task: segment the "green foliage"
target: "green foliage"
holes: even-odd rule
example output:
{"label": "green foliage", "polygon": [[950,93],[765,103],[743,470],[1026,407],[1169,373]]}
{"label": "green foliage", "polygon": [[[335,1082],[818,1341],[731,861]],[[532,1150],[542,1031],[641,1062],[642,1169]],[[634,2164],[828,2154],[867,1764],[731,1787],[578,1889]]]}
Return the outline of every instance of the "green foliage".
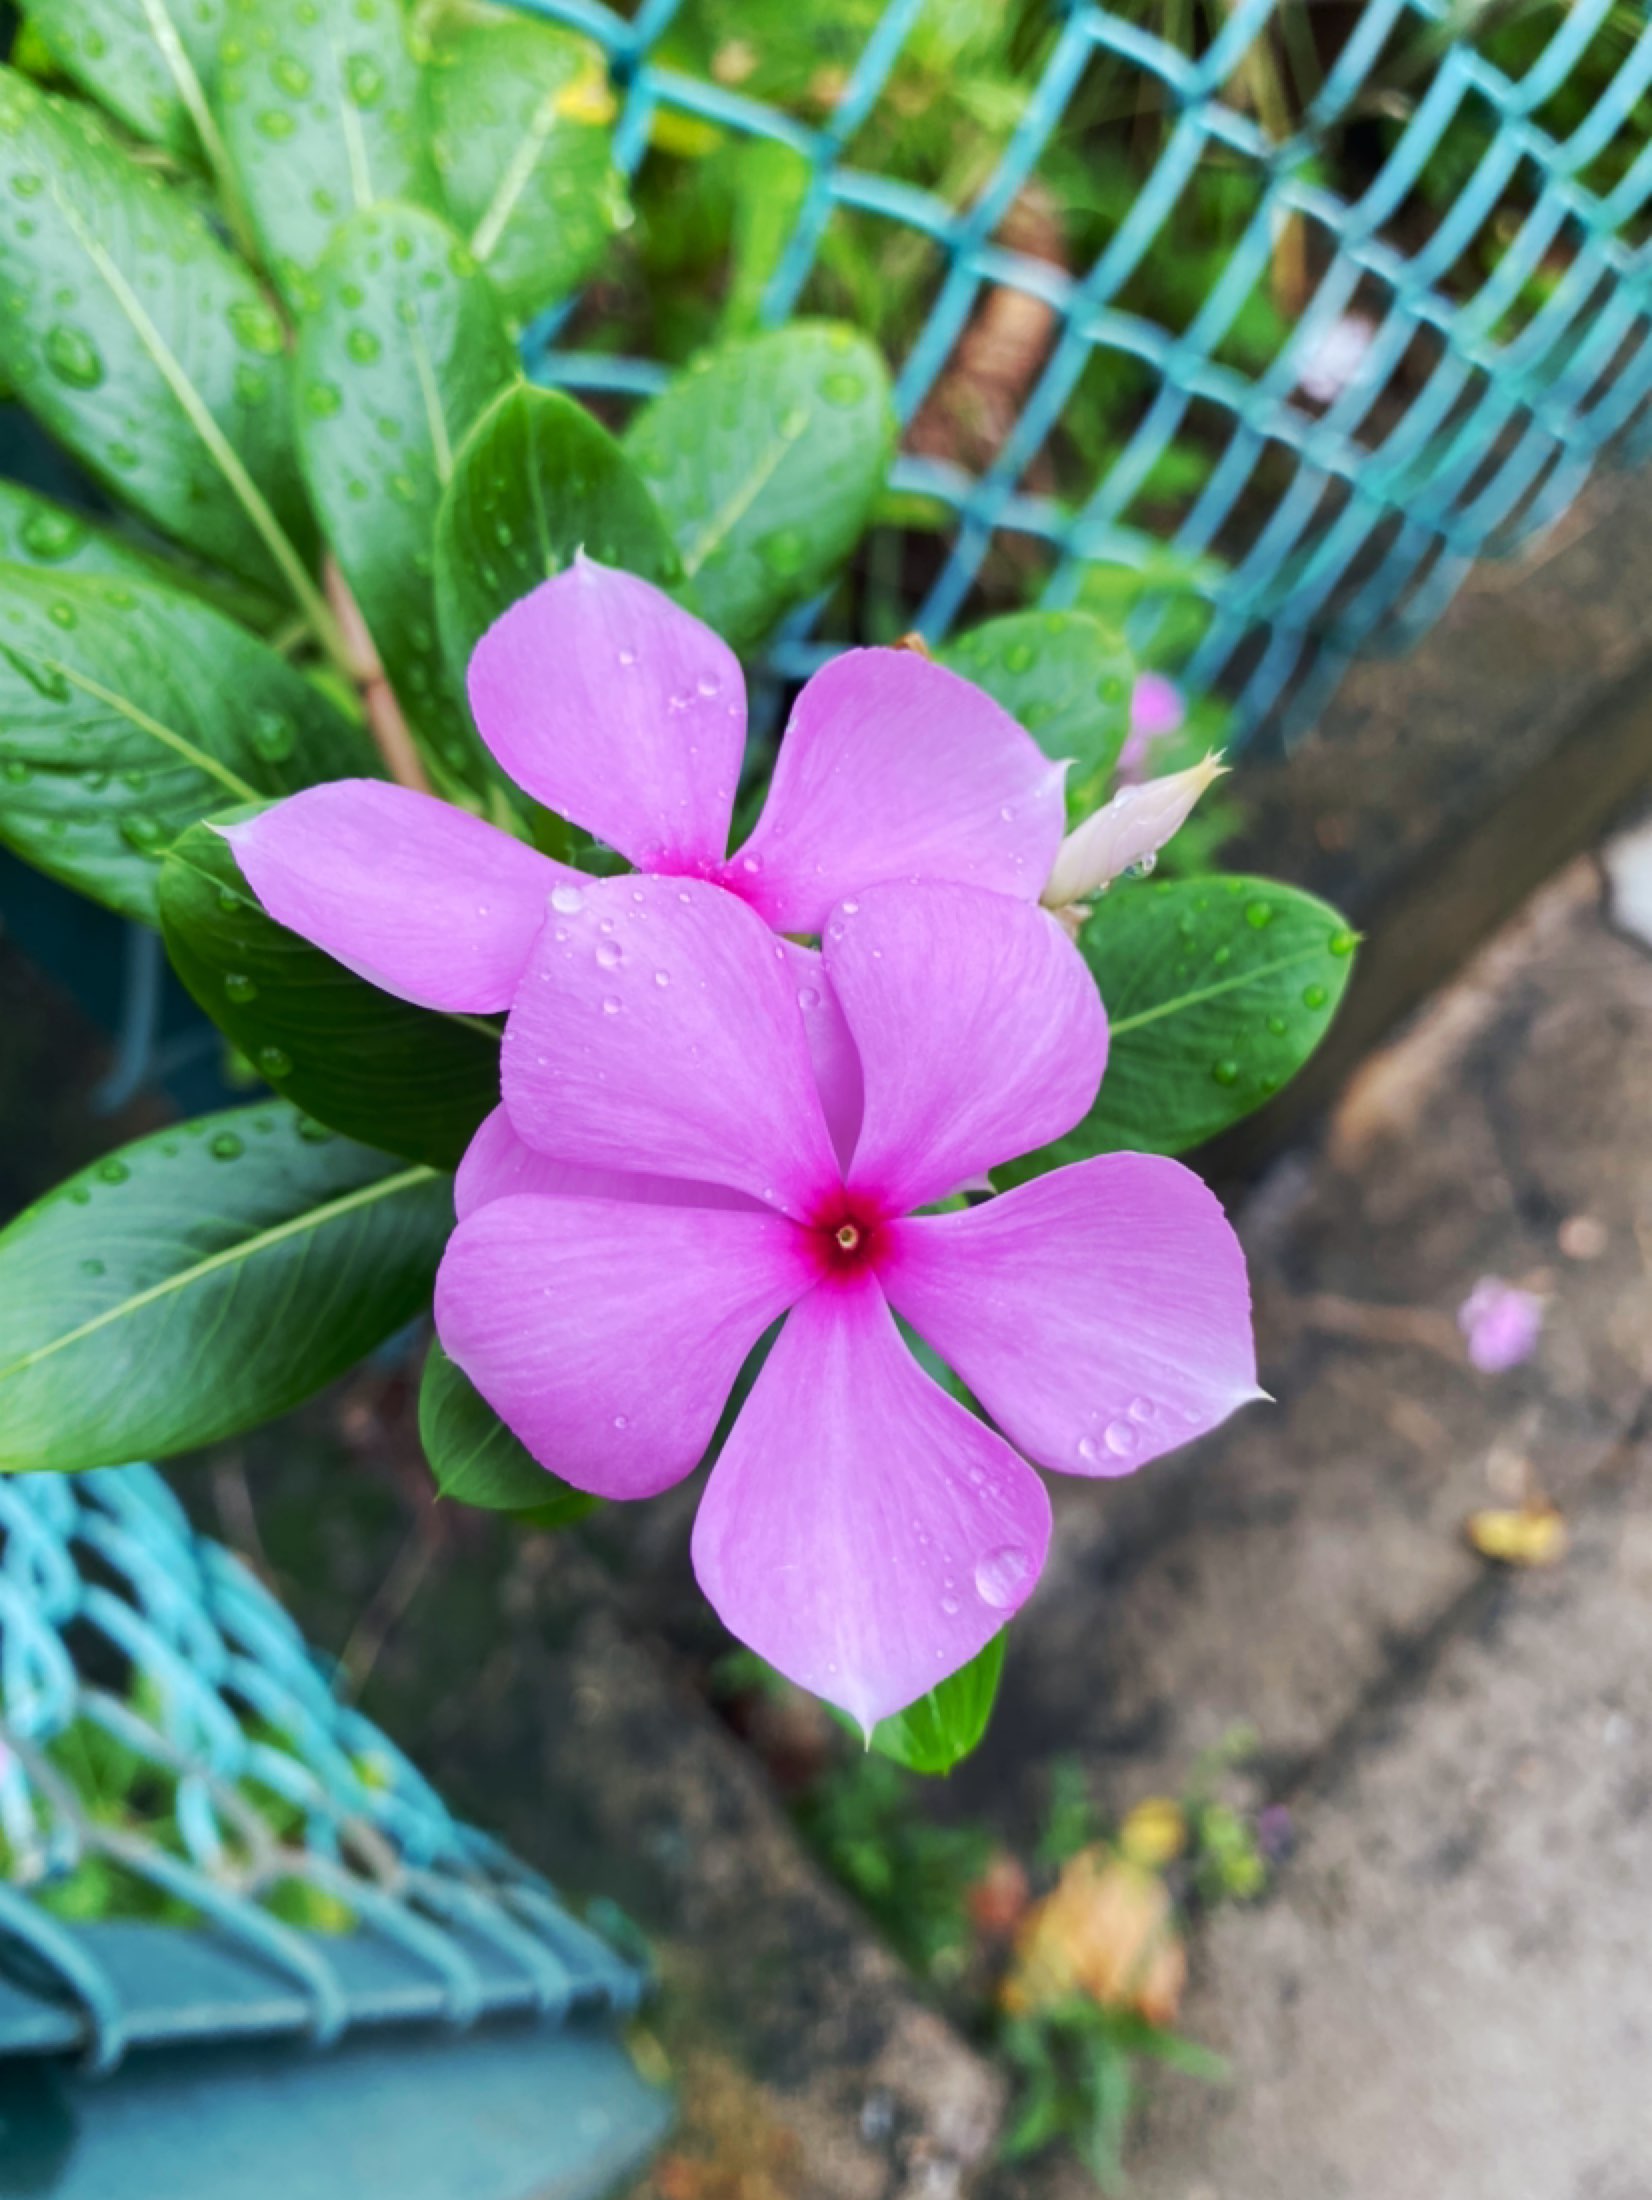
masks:
{"label": "green foliage", "polygon": [[1084,613],[1055,611],[1014,614],[975,627],[938,652],[939,661],[985,689],[1029,732],[1051,759],[1072,761],[1066,787],[1070,820],[1076,822],[1093,812],[1106,797],[1119,754],[1129,732],[1131,695],[1137,670],[1134,654],[1102,620]]}
{"label": "green foliage", "polygon": [[480,784],[479,753],[460,692],[449,679],[437,636],[432,547],[437,508],[454,469],[454,453],[477,416],[516,376],[516,361],[492,289],[443,222],[414,208],[386,206],[355,217],[338,228],[310,287],[312,300],[299,329],[297,411],[299,451],[312,501],[422,754],[438,784]]}
{"label": "green foliage", "polygon": [[887,372],[875,348],[846,327],[800,322],[757,338],[733,341],[701,356],[636,418],[624,439],[627,454],[648,483],[682,558],[684,601],[738,648],[759,641],[789,607],[819,590],[846,559],[866,525],[886,472],[895,432]]}
{"label": "green foliage", "polygon": [[214,83],[225,0],[22,0],[23,12],[61,68],[103,104],[133,134],[187,159],[197,151],[202,119],[211,131],[203,87]]}
{"label": "green foliage", "polygon": [[441,632],[453,678],[458,684],[480,634],[509,606],[560,571],[580,548],[599,561],[668,585],[680,572],[675,548],[649,494],[620,446],[583,408],[561,394],[521,384],[501,396],[476,425],[461,449],[436,523],[435,584]]}
{"label": "green foliage", "polygon": [[159,913],[170,961],[195,999],[251,1064],[295,1105],[336,1131],[405,1158],[451,1169],[499,1096],[498,1033],[480,1019],[415,1007],[380,991],[268,918],[244,884],[227,841],[208,825],[186,832],[160,868]]}
{"label": "green foliage", "polygon": [[860,1900],[896,1951],[924,1977],[944,1976],[960,1967],[970,1935],[967,1907],[968,1889],[985,1868],[993,1845],[984,1827],[935,1823],[913,1808],[911,1778],[896,1764],[879,1755],[857,1755],[829,1773],[802,1798],[797,1813],[802,1832],[830,1870]]}
{"label": "green foliage", "polygon": [[1020,2078],[1020,2090],[1001,2148],[1006,2159],[1021,2159],[1062,2138],[1108,2193],[1123,2187],[1122,2149],[1137,2092],[1136,2063],[1147,2058],[1210,2082],[1223,2082],[1228,2068],[1219,2056],[1131,2012],[1106,2008],[1079,1995],[1031,2017],[1004,2022],[997,2041],[1001,2052]]}
{"label": "green foliage", "polygon": [[11,69],[0,69],[0,131],[13,205],[0,231],[0,371],[38,419],[116,496],[192,549],[246,579],[305,595],[306,576],[293,540],[308,537],[292,449],[284,337],[279,319],[248,270],[223,247],[187,197],[135,165],[87,111],[41,93]]}
{"label": "green foliage", "polygon": [[514,1514],[526,1527],[559,1528],[573,1524],[597,1508],[599,1500],[566,1484],[540,1466],[502,1423],[437,1341],[432,1343],[425,1364],[419,1399],[420,1438],[442,1496],[479,1509]]}
{"label": "green foliage", "polygon": [[358,731],[318,689],[262,643],[199,600],[151,581],[0,568],[0,840],[40,868],[127,915],[154,922],[157,865],[172,841],[193,822],[229,805],[287,793],[335,775],[376,770],[376,761]]}
{"label": "green foliage", "polygon": [[74,1176],[0,1231],[0,1471],[73,1470],[136,1457],[160,1457],[215,1441],[287,1409],[320,1388],[410,1319],[425,1302],[452,1216],[449,1180],[335,1137],[278,1101],[201,1118],[134,1143]]}
{"label": "green foliage", "polygon": [[432,154],[449,215],[497,289],[509,319],[517,328],[594,274],[613,233],[630,219],[622,180],[613,165],[607,124],[616,109],[601,53],[594,45],[552,25],[465,0],[445,0],[422,18],[426,64],[423,91]]}
{"label": "green foliage", "polygon": [[337,223],[386,199],[437,205],[434,165],[416,121],[419,81],[399,0],[226,0],[218,99],[223,135],[260,250],[280,289],[296,304],[303,300],[306,274],[316,265]]}
{"label": "green foliage", "polygon": [[118,579],[176,579],[176,570],[67,506],[16,483],[0,480],[0,563],[19,564],[54,573],[95,574]]}
{"label": "green foliage", "polygon": [[977,1656],[903,1711],[877,1723],[870,1740],[870,1749],[913,1771],[930,1775],[945,1774],[977,1747],[985,1732],[999,1688],[1008,1631],[1000,1630]]}
{"label": "green foliage", "polygon": [[1226,876],[1162,882],[1121,881],[1103,895],[1078,938],[1108,1010],[1111,1034],[1107,1067],[1096,1103],[1084,1120],[1062,1139],[994,1174],[1005,1183],[1023,1181],[1068,1161],[1120,1149],[1176,1154],[1204,1142],[1257,1108],[1297,1073],[1323,1037],[1350,975],[1356,938],[1330,906],[1297,890],[1253,878]]}

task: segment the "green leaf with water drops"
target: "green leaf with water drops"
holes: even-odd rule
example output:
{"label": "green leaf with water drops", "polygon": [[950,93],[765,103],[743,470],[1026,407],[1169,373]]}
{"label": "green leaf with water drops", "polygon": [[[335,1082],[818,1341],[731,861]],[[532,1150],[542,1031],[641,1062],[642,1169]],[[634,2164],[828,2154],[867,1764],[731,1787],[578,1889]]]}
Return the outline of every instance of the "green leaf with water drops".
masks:
{"label": "green leaf with water drops", "polygon": [[22,0],[22,12],[63,71],[138,137],[187,159],[198,150],[202,119],[211,133],[205,93],[214,80],[224,0]]}
{"label": "green leaf with water drops", "polygon": [[986,1731],[999,1687],[1008,1632],[1001,1629],[970,1662],[943,1680],[934,1690],[900,1712],[879,1722],[873,1730],[869,1747],[915,1772],[931,1775],[945,1774],[977,1747]]}
{"label": "green leaf with water drops", "polygon": [[504,610],[567,564],[581,547],[595,559],[668,586],[680,573],[676,551],[652,499],[618,443],[581,405],[559,393],[521,384],[502,396],[476,424],[461,450],[437,521],[436,588],[441,631],[452,678],[460,684],[477,639]]}
{"label": "green leaf with water drops", "polygon": [[0,562],[32,566],[44,572],[101,574],[110,577],[152,581],[202,596],[258,632],[291,625],[291,610],[218,570],[155,554],[126,535],[76,509],[13,482],[0,480]]}
{"label": "green leaf with water drops", "polygon": [[1129,727],[1130,703],[1137,667],[1134,656],[1115,630],[1091,614],[1057,610],[1020,613],[989,621],[954,639],[936,654],[939,661],[990,693],[1033,737],[1052,760],[1072,760],[1066,786],[1069,817],[1075,822],[1091,814],[1106,799]]}
{"label": "green leaf with water drops", "polygon": [[893,446],[894,419],[886,370],[876,347],[854,330],[837,324],[798,322],[758,337],[730,342],[702,354],[632,422],[623,446],[650,489],[682,556],[682,599],[738,648],[756,643],[791,608],[821,589],[853,551],[881,489]]}
{"label": "green leaf with water drops", "polygon": [[451,1180],[332,1135],[277,1100],[168,1128],[92,1165],[24,1212],[0,1236],[0,1471],[69,1470],[169,1454],[219,1440],[286,1410],[322,1387],[414,1317],[427,1300],[451,1222]]}
{"label": "green leaf with water drops", "polygon": [[291,594],[315,617],[317,597],[301,555],[311,534],[292,445],[285,339],[280,320],[246,268],[224,249],[186,195],[131,160],[86,109],[43,94],[14,71],[0,67],[0,159],[8,173],[8,212],[0,231],[0,370],[32,412],[115,496],[202,557],[260,585]]}
{"label": "green leaf with water drops", "polygon": [[419,1400],[419,1429],[422,1443],[441,1496],[475,1508],[513,1514],[534,1527],[559,1528],[572,1524],[597,1508],[598,1499],[572,1488],[541,1467],[507,1428],[437,1341],[433,1341],[424,1367]]}
{"label": "green leaf with water drops", "polygon": [[556,303],[598,269],[613,234],[630,219],[623,181],[613,163],[609,125],[617,111],[603,54],[592,42],[551,24],[464,0],[451,0],[425,19],[424,103],[433,157],[448,212],[497,289],[514,328]]}
{"label": "green leaf with water drops", "polygon": [[387,200],[439,205],[433,166],[418,117],[419,81],[400,0],[226,0],[218,96],[222,132],[259,245],[281,290],[295,304],[303,303],[307,274],[321,257],[338,222]]}
{"label": "green leaf with water drops", "polygon": [[416,1007],[382,992],[269,918],[243,880],[229,844],[212,826],[200,825],[183,834],[161,866],[158,897],[160,921],[171,963],[193,997],[254,1067],[291,1102],[342,1133],[404,1157],[450,1168],[456,1166],[473,1134],[500,1097],[498,1030],[479,1019]]}
{"label": "green leaf with water drops", "polygon": [[199,600],[151,581],[0,566],[0,841],[39,868],[131,918],[154,922],[158,863],[168,847],[189,825],[230,806],[288,793],[330,777],[380,771],[362,731],[282,657]]}
{"label": "green leaf with water drops", "polygon": [[516,359],[493,291],[445,223],[416,207],[386,206],[355,217],[339,229],[314,278],[314,304],[301,323],[298,353],[298,430],[300,454],[315,507],[421,751],[439,785],[478,784],[478,752],[462,693],[448,677],[438,635],[432,564],[435,517],[460,444],[479,413],[517,376]]}
{"label": "green leaf with water drops", "polygon": [[1068,1136],[992,1174],[1001,1185],[1019,1182],[1066,1162],[1120,1149],[1175,1154],[1194,1148],[1255,1110],[1294,1077],[1324,1037],[1350,976],[1357,938],[1331,906],[1296,889],[1249,877],[1222,875],[1179,881],[1121,881],[1103,895],[1079,935],[1080,947],[1095,976],[1111,1023],[1108,1063],[1096,1104]]}

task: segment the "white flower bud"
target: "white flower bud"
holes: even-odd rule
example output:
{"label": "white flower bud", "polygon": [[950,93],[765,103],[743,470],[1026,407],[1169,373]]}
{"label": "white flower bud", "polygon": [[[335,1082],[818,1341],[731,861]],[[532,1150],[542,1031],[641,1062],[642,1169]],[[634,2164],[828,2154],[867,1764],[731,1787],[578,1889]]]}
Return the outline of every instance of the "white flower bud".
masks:
{"label": "white flower bud", "polygon": [[1137,785],[1121,788],[1104,806],[1065,837],[1041,899],[1045,907],[1058,910],[1093,897],[1126,870],[1149,863],[1182,826],[1201,796],[1226,769],[1215,751],[1197,766]]}

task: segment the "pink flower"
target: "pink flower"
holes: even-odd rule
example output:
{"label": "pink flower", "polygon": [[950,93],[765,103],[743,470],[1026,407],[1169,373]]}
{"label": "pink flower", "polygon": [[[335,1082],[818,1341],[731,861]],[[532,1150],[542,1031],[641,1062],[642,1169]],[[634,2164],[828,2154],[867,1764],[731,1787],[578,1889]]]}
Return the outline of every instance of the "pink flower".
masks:
{"label": "pink flower", "polygon": [[1180,690],[1167,678],[1151,671],[1139,675],[1132,689],[1129,733],[1117,760],[1118,779],[1127,784],[1140,779],[1154,743],[1178,731],[1186,719],[1186,703]]}
{"label": "pink flower", "polygon": [[1470,1361],[1481,1372],[1502,1373],[1527,1360],[1536,1348],[1546,1310],[1542,1297],[1491,1275],[1480,1278],[1458,1311],[1458,1325],[1465,1339]]}
{"label": "pink flower", "polygon": [[[1084,963],[1051,915],[965,883],[879,884],[823,911],[823,963],[855,1066],[852,1103],[829,1128],[807,1046],[813,977],[739,898],[702,879],[626,876],[571,889],[533,947],[502,1046],[506,1124],[486,1125],[460,1177],[460,1219],[437,1279],[436,1322],[446,1349],[535,1457],[577,1486],[611,1498],[645,1498],[685,1478],[707,1450],[739,1368],[771,1324],[785,1322],[708,1480],[693,1535],[699,1583],[731,1631],[790,1677],[870,1724],[918,1697],[976,1653],[1031,1593],[1049,1543],[1050,1505],[1032,1464],[1093,1477],[1126,1473],[1212,1427],[1257,1392],[1243,1257],[1215,1199],[1195,1175],[1160,1157],[1114,1154],[1053,1172],[986,1203],[942,1213],[920,1211],[1071,1127],[1092,1102],[1106,1058],[1106,1018]],[[925,1373],[895,1327],[898,1314],[957,1372],[994,1424],[975,1417]]]}
{"label": "pink flower", "polygon": [[[583,559],[512,607],[481,639],[468,678],[475,721],[496,762],[530,796],[615,848],[642,872],[714,881],[783,934],[817,934],[833,901],[879,881],[917,875],[964,881],[1033,902],[1047,880],[1063,833],[1063,772],[999,706],[972,684],[911,652],[852,650],[824,666],[797,698],[760,822],[739,852],[726,852],[745,743],[745,693],[738,661],[717,635],[648,583]],[[486,1013],[509,1006],[558,886],[576,891],[584,877],[474,816],[438,799],[378,781],[344,780],[309,789],[226,831],[244,875],[270,915],[388,993],[440,1011]]]}

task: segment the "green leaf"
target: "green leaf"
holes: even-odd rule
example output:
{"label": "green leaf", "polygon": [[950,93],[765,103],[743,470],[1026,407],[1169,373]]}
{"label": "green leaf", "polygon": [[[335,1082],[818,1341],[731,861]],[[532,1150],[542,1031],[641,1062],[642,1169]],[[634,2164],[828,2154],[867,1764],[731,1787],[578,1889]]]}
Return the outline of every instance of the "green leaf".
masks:
{"label": "green leaf", "polygon": [[1297,1073],[1323,1038],[1349,978],[1356,937],[1331,906],[1295,889],[1246,876],[1214,876],[1183,881],[1117,883],[1102,897],[1078,938],[1109,1012],[1109,1059],[1097,1101],[1083,1121],[1064,1138],[993,1173],[1000,1184],[1018,1183],[1068,1161],[1119,1149],[1174,1154],[1196,1147],[1259,1107]]}
{"label": "green leaf", "polygon": [[703,354],[636,418],[624,439],[625,451],[647,481],[682,557],[685,601],[737,647],[749,646],[769,631],[785,611],[818,591],[852,552],[880,491],[893,445],[894,423],[887,373],[878,351],[854,330],[834,324],[798,322],[760,337],[733,341]]}
{"label": "green leaf", "polygon": [[339,229],[315,276],[313,308],[302,322],[298,353],[298,448],[315,507],[421,751],[439,782],[476,781],[478,749],[461,695],[448,677],[438,639],[432,572],[432,540],[440,498],[454,470],[454,453],[478,414],[517,375],[516,359],[491,288],[442,221],[416,208],[386,206],[356,217]]}
{"label": "green leaf", "polygon": [[1001,1629],[969,1663],[943,1680],[936,1689],[899,1713],[877,1723],[869,1747],[913,1771],[933,1775],[944,1774],[978,1746],[988,1724],[1001,1677],[1007,1634]]}
{"label": "green leaf", "polygon": [[0,839],[29,862],[126,915],[153,923],[157,867],[168,846],[189,824],[232,805],[285,794],[336,775],[377,772],[377,760],[359,729],[283,658],[196,598],[149,581],[39,572],[0,566]]}
{"label": "green leaf", "polygon": [[436,591],[442,637],[454,681],[461,681],[477,639],[506,608],[563,568],[581,547],[599,561],[668,585],[679,573],[676,552],[651,498],[616,441],[579,404],[560,394],[523,384],[505,393],[476,424],[459,454],[436,527]]}
{"label": "green leaf", "polygon": [[597,1508],[598,1500],[565,1484],[540,1466],[506,1427],[435,1340],[425,1362],[419,1401],[419,1430],[425,1451],[442,1496],[473,1507],[516,1514],[530,1525],[552,1528],[570,1525]]}
{"label": "green leaf", "polygon": [[417,122],[418,78],[398,0],[225,0],[225,30],[220,49],[219,109],[223,135],[260,248],[280,288],[295,304],[303,301],[306,274],[319,261],[337,223],[386,199],[437,205],[434,169]]}
{"label": "green leaf", "polygon": [[217,240],[187,197],[129,159],[86,110],[42,94],[14,71],[0,68],[0,139],[12,198],[0,239],[0,367],[31,412],[116,496],[196,553],[249,580],[291,593],[320,628],[328,621],[299,552],[309,528],[293,452],[282,324],[250,274]]}
{"label": "green leaf", "polygon": [[97,574],[118,579],[164,580],[172,577],[169,567],[78,511],[13,482],[0,480],[0,562],[23,565],[55,573]]}
{"label": "green leaf", "polygon": [[291,609],[220,572],[156,554],[79,510],[12,482],[0,480],[0,562],[26,565],[44,572],[98,574],[113,578],[148,580],[204,598],[258,632],[291,625]]}
{"label": "green leaf", "polygon": [[0,1471],[71,1470],[188,1450],[234,1433],[298,1404],[411,1319],[426,1301],[452,1217],[450,1180],[331,1136],[277,1101],[176,1126],[126,1147],[70,1179],[0,1232]]}
{"label": "green leaf", "polygon": [[424,100],[433,157],[449,213],[495,286],[514,328],[559,301],[598,269],[612,235],[630,219],[622,178],[613,165],[609,124],[617,110],[602,53],[592,42],[544,22],[451,0],[428,20]]}
{"label": "green leaf", "polygon": [[420,1008],[383,993],[269,918],[243,881],[228,842],[208,825],[189,830],[167,856],[159,874],[159,914],[170,960],[193,997],[255,1067],[291,1101],[337,1131],[402,1156],[451,1169],[499,1097],[499,1034],[482,1020]]}
{"label": "green leaf", "polygon": [[992,620],[965,633],[936,653],[940,662],[981,687],[1015,717],[1053,760],[1073,760],[1066,787],[1069,818],[1075,823],[1093,812],[1106,798],[1129,727],[1130,702],[1138,664],[1129,648],[1101,619],[1078,611],[1032,611]]}
{"label": "green leaf", "polygon": [[63,70],[136,136],[187,159],[197,150],[203,119],[209,136],[212,128],[202,87],[213,83],[224,0],[22,0],[22,11]]}

